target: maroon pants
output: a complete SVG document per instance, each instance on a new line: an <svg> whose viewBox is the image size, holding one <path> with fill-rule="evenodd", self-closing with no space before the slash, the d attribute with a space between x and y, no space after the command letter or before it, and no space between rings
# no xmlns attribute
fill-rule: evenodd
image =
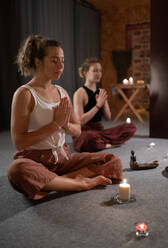
<svg viewBox="0 0 168 248"><path fill-rule="evenodd" d="M97 175L103 175L113 179L122 180L122 168L121 161L117 155L106 153L90 153L70 154L67 147L65 145L66 152L69 160L66 159L59 150L57 150L58 156L58 163L54 164L55 160L51 150L33 150L20 152L16 152L14 156L14 160L8 169L8 178L10 182L14 189L24 194L33 199L39 199L49 194L43 190L44 186L56 177L56 175L63 175L67 173L75 171L85 167L92 171Z"/></svg>
<svg viewBox="0 0 168 248"><path fill-rule="evenodd" d="M73 137L73 146L76 151L81 152L96 152L105 149L106 144L116 145L120 145L124 143L133 136L136 131L136 125L132 123L128 124L126 123L112 128L106 129L104 129L103 125L99 122L93 122L87 124L82 127L82 132L80 136L76 138L77 137Z"/></svg>

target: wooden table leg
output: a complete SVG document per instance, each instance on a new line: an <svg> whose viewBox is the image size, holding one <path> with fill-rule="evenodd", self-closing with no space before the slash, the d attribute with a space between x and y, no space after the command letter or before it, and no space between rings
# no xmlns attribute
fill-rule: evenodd
<svg viewBox="0 0 168 248"><path fill-rule="evenodd" d="M118 119L122 114L123 113L127 106L129 106L133 113L134 113L141 123L145 123L144 122L142 118L138 112L131 103L135 97L138 93L140 89L138 87L131 96L130 98L127 97L121 88L117 88L117 89L119 92L121 96L122 96L126 103L125 104L119 112L115 118L114 121L117 121Z"/></svg>

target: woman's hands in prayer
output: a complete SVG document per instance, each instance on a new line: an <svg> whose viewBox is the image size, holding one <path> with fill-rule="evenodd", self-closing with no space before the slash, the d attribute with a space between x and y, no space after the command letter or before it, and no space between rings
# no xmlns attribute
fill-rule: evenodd
<svg viewBox="0 0 168 248"><path fill-rule="evenodd" d="M71 112L71 108L70 103L67 97L63 97L65 98L62 98L59 105L55 107L54 108L54 115L53 120L56 124L57 125L60 127L66 127L68 124L70 118Z"/></svg>
<svg viewBox="0 0 168 248"><path fill-rule="evenodd" d="M103 106L105 103L107 99L108 95L107 96L107 91L104 89L100 88L100 90L99 94L96 95L96 102L97 102L96 106L97 104L100 108L103 107Z"/></svg>

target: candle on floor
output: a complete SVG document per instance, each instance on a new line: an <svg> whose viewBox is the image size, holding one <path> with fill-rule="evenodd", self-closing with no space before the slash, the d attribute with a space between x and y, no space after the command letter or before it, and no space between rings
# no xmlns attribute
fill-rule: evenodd
<svg viewBox="0 0 168 248"><path fill-rule="evenodd" d="M119 185L119 196L121 200L126 201L130 200L130 184L128 184L126 179L124 179Z"/></svg>
<svg viewBox="0 0 168 248"><path fill-rule="evenodd" d="M126 79L124 79L123 82L123 84L128 85L129 83L130 82Z"/></svg>
<svg viewBox="0 0 168 248"><path fill-rule="evenodd" d="M150 148L153 148L155 145L154 141L153 143L152 141L149 145Z"/></svg>
<svg viewBox="0 0 168 248"><path fill-rule="evenodd" d="M131 118L129 116L126 120L126 123L129 124L131 123Z"/></svg>
<svg viewBox="0 0 168 248"><path fill-rule="evenodd" d="M143 221L142 223L138 223L136 226L136 235L139 236L148 236L149 235L148 228L147 223L146 225Z"/></svg>

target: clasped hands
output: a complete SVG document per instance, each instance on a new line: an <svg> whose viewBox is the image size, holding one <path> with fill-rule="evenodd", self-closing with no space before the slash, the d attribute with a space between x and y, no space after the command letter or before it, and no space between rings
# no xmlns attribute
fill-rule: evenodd
<svg viewBox="0 0 168 248"><path fill-rule="evenodd" d="M100 88L99 94L96 94L96 105L101 108L102 107L104 106L105 102L106 102L108 97L107 92L105 89Z"/></svg>
<svg viewBox="0 0 168 248"><path fill-rule="evenodd" d="M57 126L58 127L66 129L68 128L68 126L71 114L71 105L69 99L66 97L62 98L61 99L60 104L57 106L52 109L54 109L53 120Z"/></svg>

